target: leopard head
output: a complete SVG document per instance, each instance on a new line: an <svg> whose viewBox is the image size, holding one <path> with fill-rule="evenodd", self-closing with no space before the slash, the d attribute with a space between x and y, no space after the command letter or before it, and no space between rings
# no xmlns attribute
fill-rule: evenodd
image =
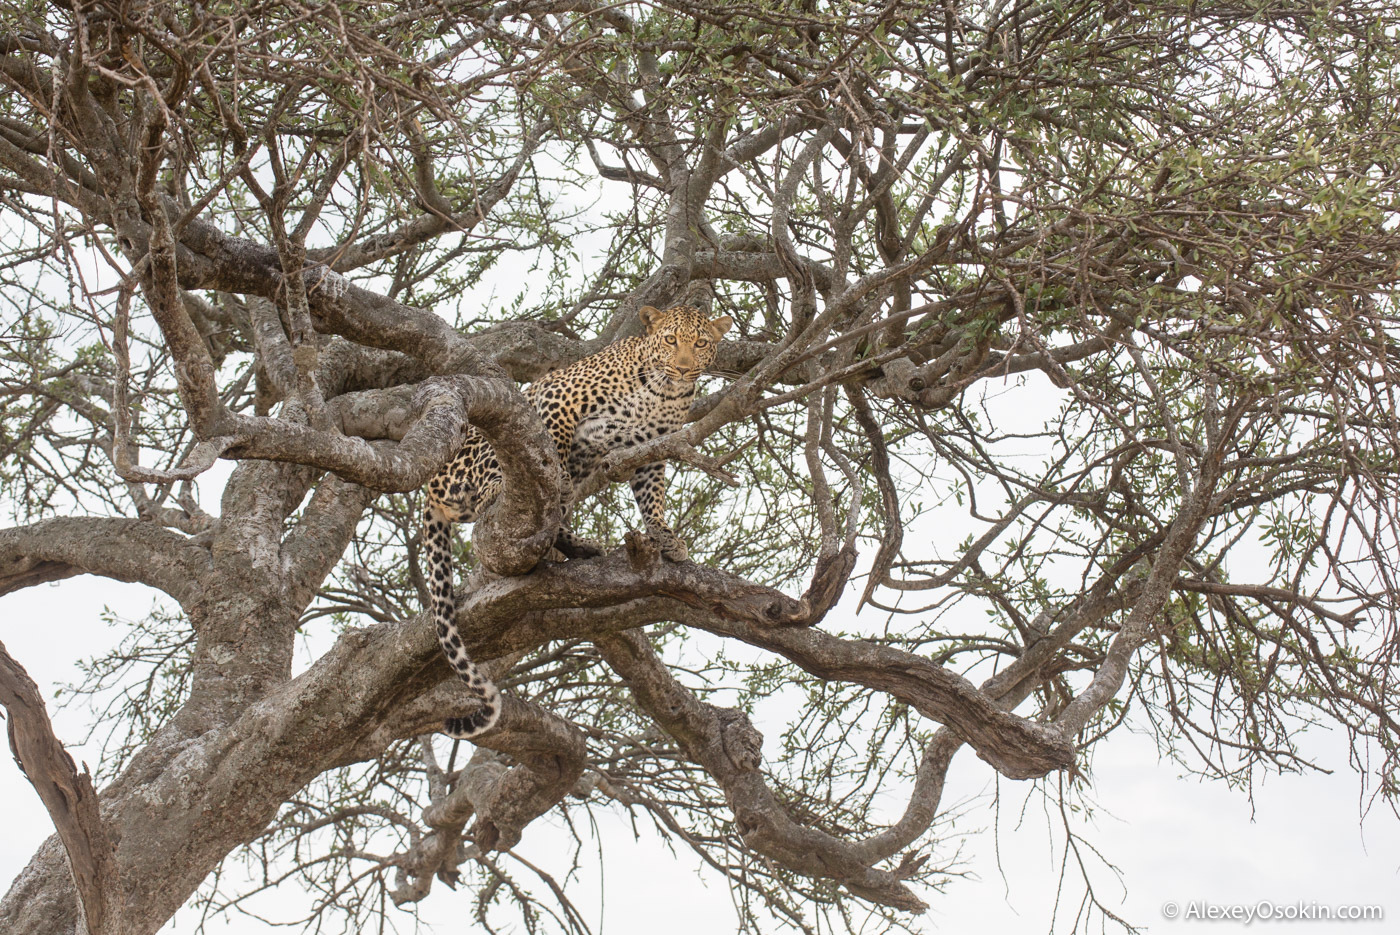
<svg viewBox="0 0 1400 935"><path fill-rule="evenodd" d="M638 313L646 330L646 350L661 372L673 382L693 384L714 359L717 343L733 323L729 315L709 320L702 311L690 306L676 306L663 311L645 305Z"/></svg>

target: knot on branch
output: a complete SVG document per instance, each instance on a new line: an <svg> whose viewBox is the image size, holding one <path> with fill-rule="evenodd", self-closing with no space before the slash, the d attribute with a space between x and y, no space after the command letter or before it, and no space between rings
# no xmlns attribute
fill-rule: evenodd
<svg viewBox="0 0 1400 935"><path fill-rule="evenodd" d="M667 596L727 619L742 621L765 628L798 625L806 618L806 610L801 602L793 599L776 590L740 579L726 581L724 588L717 593L712 588L668 587L664 585L658 590Z"/></svg>
<svg viewBox="0 0 1400 935"><path fill-rule="evenodd" d="M755 727L743 711L731 708L720 708L715 710L719 728L719 739L722 752L737 771L752 772L761 767L763 736Z"/></svg>
<svg viewBox="0 0 1400 935"><path fill-rule="evenodd" d="M799 602L799 612L794 618L780 622L793 626L812 626L821 621L839 599L854 568L857 556L856 548L848 545L831 555L820 557L817 561L812 580Z"/></svg>
<svg viewBox="0 0 1400 935"><path fill-rule="evenodd" d="M501 497L478 517L473 529L472 542L484 569L493 574L505 577L525 574L532 570L554 545L564 518L561 506L556 506L545 510L538 524L528 521L522 522L518 514L514 514Z"/></svg>
<svg viewBox="0 0 1400 935"><path fill-rule="evenodd" d="M951 348L925 364L917 364L907 356L888 361L881 368L880 375L866 385L867 392L879 398L897 399L914 404L924 409L938 409L947 405L979 376L990 349L990 338L985 338L974 343L957 339Z"/></svg>
<svg viewBox="0 0 1400 935"><path fill-rule="evenodd" d="M811 584L800 599L796 600L772 588L725 575L720 588L697 586L680 588L663 587L662 591L668 596L728 619L739 620L765 628L809 627L819 622L839 599L854 567L857 555L854 547L848 546L831 555L818 559ZM635 548L642 555L644 548L656 549L656 545L645 546L639 543ZM634 563L633 567L640 572L656 566L639 566ZM629 539L629 558L634 547Z"/></svg>
<svg viewBox="0 0 1400 935"><path fill-rule="evenodd" d="M494 756L496 763L509 762L507 770L493 769L472 780L471 797L478 819L471 837L482 851L510 849L518 843L525 826L570 794L584 769L586 752L584 737L571 723L535 705L507 698L502 717L494 731L479 742L497 752L479 750L479 756Z"/></svg>
<svg viewBox="0 0 1400 935"><path fill-rule="evenodd" d="M328 266L318 265L303 270L302 275L304 286L308 295L319 291L326 297L333 301L337 301L341 299L347 294L350 284L348 279Z"/></svg>
<svg viewBox="0 0 1400 935"><path fill-rule="evenodd" d="M624 537L624 548L629 564L633 571L640 573L645 572L659 565L661 558L661 549L659 544L651 537L637 530L629 530Z"/></svg>

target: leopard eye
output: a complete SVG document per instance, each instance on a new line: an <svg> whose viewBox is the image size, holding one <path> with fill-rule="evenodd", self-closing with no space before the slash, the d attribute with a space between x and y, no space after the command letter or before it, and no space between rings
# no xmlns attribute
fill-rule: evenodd
<svg viewBox="0 0 1400 935"><path fill-rule="evenodd" d="M703 339L700 339L695 342L695 347L698 349L702 349L708 346L709 342Z"/></svg>
<svg viewBox="0 0 1400 935"><path fill-rule="evenodd" d="M671 334L666 334L664 338L667 344L673 345L677 344L675 335Z"/></svg>

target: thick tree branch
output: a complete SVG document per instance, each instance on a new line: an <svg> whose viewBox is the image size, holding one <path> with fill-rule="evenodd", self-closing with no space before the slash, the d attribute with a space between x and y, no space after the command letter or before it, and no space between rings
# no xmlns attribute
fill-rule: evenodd
<svg viewBox="0 0 1400 935"><path fill-rule="evenodd" d="M949 725L999 771L1011 778L1036 778L1074 763L1074 747L1051 728L1025 720L1002 709L964 678L923 657L886 646L839 638L791 623L805 619L801 602L718 569L685 563L639 562L615 551L599 559L543 566L529 576L492 582L466 595L459 613L459 626L485 615L505 614L516 621L509 643L498 637L468 647L488 659L521 645L515 642L544 601L555 607L598 607L651 597L671 599L650 604L652 620L672 619L784 655L816 676L857 683L895 696L937 722Z"/></svg>
<svg viewBox="0 0 1400 935"><path fill-rule="evenodd" d="M760 772L762 738L741 710L718 708L700 701L675 680L642 633L627 632L595 640L607 662L625 679L637 703L682 746L687 755L702 766L719 782L733 811L738 829L746 843L762 854L806 875L834 878L864 898L909 911L921 911L928 907L892 874L872 868L849 843L794 821L765 783Z"/></svg>
<svg viewBox="0 0 1400 935"><path fill-rule="evenodd" d="M68 863L89 935L121 935L126 929L122 922L120 878L111 840L98 808L98 798L87 770L79 774L73 760L54 734L42 696L27 672L0 644L0 703L7 711L9 743L17 764L35 789L53 821L68 856Z"/></svg>
<svg viewBox="0 0 1400 935"><path fill-rule="evenodd" d="M1112 641L1091 682L1070 701L1054 722L1054 727L1066 737L1078 732L1117 694L1125 680L1132 655L1154 636L1153 620L1158 619L1171 593L1173 585L1209 513L1210 503L1218 476L1218 467L1207 460L1198 476L1196 486L1187 495L1156 556L1126 619Z"/></svg>
<svg viewBox="0 0 1400 935"><path fill-rule="evenodd" d="M1006 712L964 678L923 657L889 647L857 640L845 640L811 629L761 627L732 616L686 614L680 618L687 624L779 653L819 678L850 682L889 693L935 721L950 726L988 762L1009 779L1036 778L1074 764L1074 745L1053 729Z"/></svg>
<svg viewBox="0 0 1400 935"><path fill-rule="evenodd" d="M183 604L198 598L198 578L210 568L210 552L191 540L149 521L92 517L66 517L40 521L31 525L0 530L0 595L28 586L81 574L92 574L156 587Z"/></svg>

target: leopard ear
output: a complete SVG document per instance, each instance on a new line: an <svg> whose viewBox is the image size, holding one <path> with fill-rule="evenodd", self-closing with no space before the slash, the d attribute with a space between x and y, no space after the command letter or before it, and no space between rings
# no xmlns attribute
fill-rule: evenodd
<svg viewBox="0 0 1400 935"><path fill-rule="evenodd" d="M662 312L653 306L647 305L640 308L638 314L640 319L643 324L647 334L651 333L656 329Z"/></svg>
<svg viewBox="0 0 1400 935"><path fill-rule="evenodd" d="M720 339L724 333L726 333L731 326L733 322L732 318L728 315L708 321L707 326L713 336L716 340Z"/></svg>

